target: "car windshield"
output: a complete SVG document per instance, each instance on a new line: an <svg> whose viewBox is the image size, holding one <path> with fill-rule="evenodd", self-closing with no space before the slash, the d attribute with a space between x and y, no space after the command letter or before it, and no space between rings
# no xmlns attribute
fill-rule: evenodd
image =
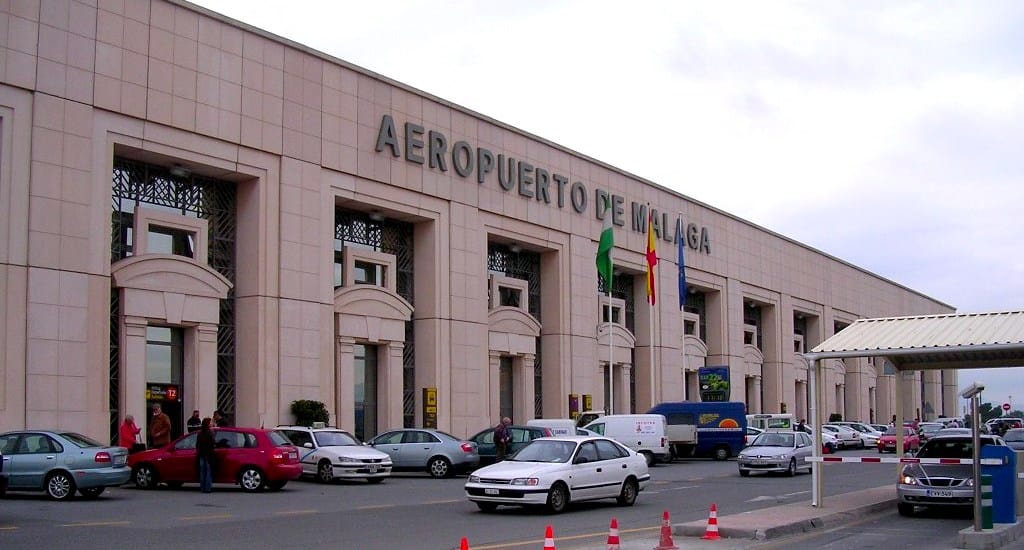
<svg viewBox="0 0 1024 550"><path fill-rule="evenodd" d="M314 434L317 444L322 447L331 446L347 446L360 445L359 441L349 434L343 431L321 431Z"/></svg>
<svg viewBox="0 0 1024 550"><path fill-rule="evenodd" d="M938 430L942 429L942 426L938 425L922 425L921 427L921 431L929 433L937 432Z"/></svg>
<svg viewBox="0 0 1024 550"><path fill-rule="evenodd" d="M105 446L100 443L86 436L80 434L69 432L65 432L58 434L62 437L74 444L80 447L100 447Z"/></svg>
<svg viewBox="0 0 1024 550"><path fill-rule="evenodd" d="M752 442L752 446L768 446L789 447L793 447L795 435L790 433L762 433Z"/></svg>
<svg viewBox="0 0 1024 550"><path fill-rule="evenodd" d="M973 443L970 439L962 438L934 439L927 442L917 454L917 458L947 458L968 459L972 458ZM980 439L981 445L992 444L992 439Z"/></svg>
<svg viewBox="0 0 1024 550"><path fill-rule="evenodd" d="M534 440L514 455L510 460L520 462L530 462L563 463L568 462L574 452L576 445L568 441L554 441Z"/></svg>
<svg viewBox="0 0 1024 550"><path fill-rule="evenodd" d="M1024 441L1024 429L1011 429L1006 432L1003 436L1004 441L1009 442L1015 442Z"/></svg>
<svg viewBox="0 0 1024 550"><path fill-rule="evenodd" d="M291 441L283 432L276 430L272 430L268 432L268 436L272 443L276 446L281 446L283 445L288 446L293 445Z"/></svg>

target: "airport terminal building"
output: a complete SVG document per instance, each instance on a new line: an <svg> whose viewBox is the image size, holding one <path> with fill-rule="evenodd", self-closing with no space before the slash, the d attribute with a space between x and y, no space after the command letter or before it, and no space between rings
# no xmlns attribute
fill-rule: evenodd
<svg viewBox="0 0 1024 550"><path fill-rule="evenodd" d="M398 82L179 0L28 0L4 3L0 89L0 429L57 428L108 440L126 413L145 419L148 403L161 403L179 427L195 408L207 416L217 407L241 426L291 423L290 403L304 398L326 403L332 423L365 437L400 426L434 426L465 437L507 415L519 423L534 417L565 417L582 408L643 412L656 402L700 399L699 374L712 366L729 375L728 399L746 402L748 412L789 412L804 418L808 410L807 364L799 355L859 318L950 313L951 306L664 187ZM895 396L894 369L881 360L831 360L821 388L826 415L887 422L900 398L921 419L957 414L956 371L908 372L903 395ZM612 217L614 274L610 285L598 276L595 260L605 216ZM658 257L655 306L647 304L645 253L651 234ZM683 241L686 287L680 300L676 250Z"/></svg>

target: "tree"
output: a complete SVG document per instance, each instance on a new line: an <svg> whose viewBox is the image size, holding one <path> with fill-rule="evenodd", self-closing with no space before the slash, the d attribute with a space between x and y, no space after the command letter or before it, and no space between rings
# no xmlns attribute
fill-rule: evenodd
<svg viewBox="0 0 1024 550"><path fill-rule="evenodd" d="M296 425L307 426L311 426L316 422L323 422L325 425L329 420L329 414L323 402L312 400L296 400L291 403L290 408L291 412L296 416Z"/></svg>

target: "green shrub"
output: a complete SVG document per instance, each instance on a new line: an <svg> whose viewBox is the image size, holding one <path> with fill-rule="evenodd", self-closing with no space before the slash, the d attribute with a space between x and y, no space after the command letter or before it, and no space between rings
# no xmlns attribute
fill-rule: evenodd
<svg viewBox="0 0 1024 550"><path fill-rule="evenodd" d="M831 422L842 421L843 419L842 414L838 413L831 413L828 421Z"/></svg>
<svg viewBox="0 0 1024 550"><path fill-rule="evenodd" d="M324 403L313 400L296 400L291 403L290 408L296 419L296 425L307 426L311 426L316 422L323 422L325 425L329 420L329 414Z"/></svg>

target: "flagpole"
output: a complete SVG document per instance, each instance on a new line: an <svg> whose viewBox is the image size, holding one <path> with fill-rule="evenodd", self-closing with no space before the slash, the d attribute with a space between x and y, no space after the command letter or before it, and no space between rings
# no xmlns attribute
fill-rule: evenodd
<svg viewBox="0 0 1024 550"><path fill-rule="evenodd" d="M688 361L686 350L685 315L685 302L687 289L684 282L678 290L683 294L679 299L682 322L682 352L683 366L682 387L683 391L681 400L686 401L688 397L687 392L688 387L687 374ZM677 267L681 275L685 278L685 266L683 258L679 253L684 245L682 241L683 237L682 228L682 214L680 210L678 214L676 231L677 247Z"/></svg>
<svg viewBox="0 0 1024 550"><path fill-rule="evenodd" d="M613 343L612 322L613 324L611 287L610 283L607 290L608 300L608 331L607 335L609 344L609 351L608 374L609 399L608 408L609 414L614 414L613 406L614 400L614 388L613 365Z"/></svg>

